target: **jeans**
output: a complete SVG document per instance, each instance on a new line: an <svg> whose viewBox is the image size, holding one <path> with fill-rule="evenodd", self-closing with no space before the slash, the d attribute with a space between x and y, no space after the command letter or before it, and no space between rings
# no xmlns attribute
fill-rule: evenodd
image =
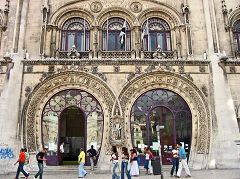
<svg viewBox="0 0 240 179"><path fill-rule="evenodd" d="M124 161L122 161L121 166L121 179L124 179L124 174L126 173L128 179L131 179L130 172L129 170L128 172L128 162Z"/></svg>
<svg viewBox="0 0 240 179"><path fill-rule="evenodd" d="M42 179L43 171L43 163L38 163L39 170L37 174L36 173L35 177L36 179L39 175L40 177L40 179Z"/></svg>
<svg viewBox="0 0 240 179"><path fill-rule="evenodd" d="M116 179L115 178L119 179L121 178L117 175L116 170L117 166L118 168L118 163L116 162L117 163L113 163L113 168L112 179Z"/></svg>
<svg viewBox="0 0 240 179"><path fill-rule="evenodd" d="M84 163L80 162L79 167L79 177L84 177L87 173L84 169Z"/></svg>
<svg viewBox="0 0 240 179"><path fill-rule="evenodd" d="M171 175L173 175L174 171L175 170L176 175L179 167L179 158L172 158L172 166L173 164L171 171ZM176 171L175 168L175 166L176 167Z"/></svg>
<svg viewBox="0 0 240 179"><path fill-rule="evenodd" d="M16 179L20 178L19 177L20 172L22 172L25 177L28 177L30 175L26 173L23 169L24 163L19 163L19 164L16 175Z"/></svg>

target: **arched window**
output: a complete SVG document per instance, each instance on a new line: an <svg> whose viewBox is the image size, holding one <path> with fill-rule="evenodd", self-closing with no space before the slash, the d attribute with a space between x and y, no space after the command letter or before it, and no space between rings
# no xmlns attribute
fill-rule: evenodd
<svg viewBox="0 0 240 179"><path fill-rule="evenodd" d="M62 37L61 50L64 51L68 51L73 47L71 46L75 45L77 50L80 51L87 51L89 50L90 34L90 27L88 23L85 19L79 18L71 18L64 23L62 30Z"/></svg>
<svg viewBox="0 0 240 179"><path fill-rule="evenodd" d="M131 42L131 33L129 24L124 19L120 18L109 18L103 25L102 48L103 51L129 51L131 50L130 46Z"/></svg>
<svg viewBox="0 0 240 179"><path fill-rule="evenodd" d="M238 20L234 23L233 27L234 41L236 45L236 50L239 51L240 51L240 20Z"/></svg>
<svg viewBox="0 0 240 179"><path fill-rule="evenodd" d="M144 51L156 51L156 50L158 46L164 51L171 51L171 37L170 28L168 24L164 20L157 18L152 18L147 20L146 20L143 25L143 29L142 36L143 47Z"/></svg>

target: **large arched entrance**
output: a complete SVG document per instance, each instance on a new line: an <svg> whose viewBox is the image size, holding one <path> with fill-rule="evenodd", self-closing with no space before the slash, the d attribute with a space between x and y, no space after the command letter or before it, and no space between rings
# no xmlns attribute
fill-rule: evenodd
<svg viewBox="0 0 240 179"><path fill-rule="evenodd" d="M79 153L80 148L84 148L85 152L93 144L96 150L100 150L102 140L103 130L103 112L101 107L98 101L90 94L84 91L80 90L72 89L68 89L60 92L54 95L47 103L44 108L42 115L42 127L43 145L49 147L49 158L48 163L49 165L68 164L72 164L77 163L77 157ZM64 152L62 155L60 152L60 144L64 141Z"/></svg>
<svg viewBox="0 0 240 179"><path fill-rule="evenodd" d="M188 154L189 153L191 144L192 121L191 117L191 113L189 108L185 101L180 96L173 92L168 90L160 89L155 89L147 92L140 96L135 102L132 109L131 114L131 131L132 135L133 145L137 147L140 153L144 151L144 147L149 146L153 152L154 156L159 156L159 143L161 143L161 152L163 164L171 164L171 150L173 149L177 142L182 142ZM159 129L160 126L164 126L164 129L160 130Z"/></svg>
<svg viewBox="0 0 240 179"><path fill-rule="evenodd" d="M81 148L86 149L86 123L85 116L84 112L80 110L81 109L75 106L70 106L62 111L62 112L59 119L59 127L58 131L59 135L58 146L60 146L64 141L64 154L61 154L59 150L58 151L59 159L59 163L61 164L72 163L72 161L77 162L77 158L79 154L79 149Z"/></svg>

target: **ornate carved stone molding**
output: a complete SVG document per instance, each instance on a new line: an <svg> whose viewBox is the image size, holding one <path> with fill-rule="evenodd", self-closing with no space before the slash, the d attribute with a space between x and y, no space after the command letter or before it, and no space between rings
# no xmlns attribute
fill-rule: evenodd
<svg viewBox="0 0 240 179"><path fill-rule="evenodd" d="M120 94L119 99L125 119L125 121L129 120L132 107L137 98L149 90L158 89L158 88L170 90L176 93L182 97L188 104L192 114L192 130L193 132L191 153L205 154L209 152L210 145L211 123L211 117L208 103L204 95L200 89L191 81L184 77L178 74L170 72L164 71L156 71L141 75L135 78L131 81L125 86ZM190 156L193 158L194 158L194 156Z"/></svg>
<svg viewBox="0 0 240 179"><path fill-rule="evenodd" d="M50 76L36 86L32 92L28 96L28 98L24 105L22 117L23 123L23 132L24 140L23 138L24 145L28 146L29 150L34 151L41 148L42 144L41 131L41 121L42 121L41 117L44 107L48 101L55 94L61 91L68 89L80 89L85 91L91 94L98 100L104 111L104 115L105 125L104 127L105 133L108 133L108 125L112 111L112 108L116 99L115 95L113 93L104 81L90 74L82 72L67 71ZM107 141L108 137L102 139Z"/></svg>

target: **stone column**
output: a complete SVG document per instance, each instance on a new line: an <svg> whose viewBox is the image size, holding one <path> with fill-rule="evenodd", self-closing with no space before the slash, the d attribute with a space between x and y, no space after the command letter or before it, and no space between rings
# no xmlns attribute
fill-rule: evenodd
<svg viewBox="0 0 240 179"><path fill-rule="evenodd" d="M133 39L132 40L134 43L134 47L133 49L136 53L136 59L142 58L141 57L141 27L139 26L135 26L134 29L135 35Z"/></svg>
<svg viewBox="0 0 240 179"><path fill-rule="evenodd" d="M57 26L53 26L52 29L51 43L50 50L50 57L54 57L55 56L56 48L56 40L58 27Z"/></svg>
<svg viewBox="0 0 240 179"><path fill-rule="evenodd" d="M91 37L93 37L93 41L92 39L93 45L92 49L93 51L93 58L96 59L97 58L97 54L99 49L99 43L98 45L99 40L98 36L99 38L99 30L98 32L99 27L98 26L94 26L92 32Z"/></svg>
<svg viewBox="0 0 240 179"><path fill-rule="evenodd" d="M43 45L44 45L44 51L43 55L46 56L50 56L50 52L51 52L50 50L51 46L51 42L53 34L53 27L50 25L48 25L46 29L45 37L45 41Z"/></svg>

